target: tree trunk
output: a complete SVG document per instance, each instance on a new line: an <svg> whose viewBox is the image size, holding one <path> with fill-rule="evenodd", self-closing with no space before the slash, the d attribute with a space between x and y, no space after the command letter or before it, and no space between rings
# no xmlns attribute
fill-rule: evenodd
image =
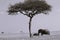
<svg viewBox="0 0 60 40"><path fill-rule="evenodd" d="M32 17L30 17L29 24L29 33L30 39L32 37L31 30L31 25Z"/></svg>

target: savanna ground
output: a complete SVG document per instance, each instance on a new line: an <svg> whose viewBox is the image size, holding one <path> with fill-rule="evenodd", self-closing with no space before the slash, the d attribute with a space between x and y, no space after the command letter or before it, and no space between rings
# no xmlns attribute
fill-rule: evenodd
<svg viewBox="0 0 60 40"><path fill-rule="evenodd" d="M54 35L48 35L40 36L42 35L37 36L33 36L31 39L28 35L29 34L24 33L20 33L22 34L18 33L13 34L15 33L11 34L0 34L0 40L60 40L60 34L56 33L58 34L55 33Z"/></svg>

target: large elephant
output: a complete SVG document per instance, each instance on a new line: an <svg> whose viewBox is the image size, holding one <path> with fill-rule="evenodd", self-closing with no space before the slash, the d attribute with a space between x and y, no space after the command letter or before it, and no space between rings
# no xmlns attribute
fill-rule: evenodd
<svg viewBox="0 0 60 40"><path fill-rule="evenodd" d="M44 29L40 29L39 28L38 33L42 33L40 34L42 35L46 34L44 35L50 35L50 32L48 30Z"/></svg>

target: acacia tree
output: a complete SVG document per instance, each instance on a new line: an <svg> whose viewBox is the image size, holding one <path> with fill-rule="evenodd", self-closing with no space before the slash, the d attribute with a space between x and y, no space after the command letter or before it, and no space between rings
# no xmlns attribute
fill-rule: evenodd
<svg viewBox="0 0 60 40"><path fill-rule="evenodd" d="M12 4L9 8L8 6L8 15L13 15L18 14L18 12L24 15L25 15L30 18L29 21L29 34L31 38L31 23L32 19L35 15L43 13L44 14L49 14L47 12L51 10L51 6L50 5L45 2L47 1L37 0L34 1L30 0L31 1L28 0L26 1L22 2L24 3L19 2L21 3L17 3L13 5Z"/></svg>

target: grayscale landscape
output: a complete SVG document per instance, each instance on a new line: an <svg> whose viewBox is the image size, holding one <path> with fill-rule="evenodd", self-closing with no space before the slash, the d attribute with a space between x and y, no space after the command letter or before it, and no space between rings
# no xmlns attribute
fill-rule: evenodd
<svg viewBox="0 0 60 40"><path fill-rule="evenodd" d="M60 0L0 0L0 40L60 40Z"/></svg>

